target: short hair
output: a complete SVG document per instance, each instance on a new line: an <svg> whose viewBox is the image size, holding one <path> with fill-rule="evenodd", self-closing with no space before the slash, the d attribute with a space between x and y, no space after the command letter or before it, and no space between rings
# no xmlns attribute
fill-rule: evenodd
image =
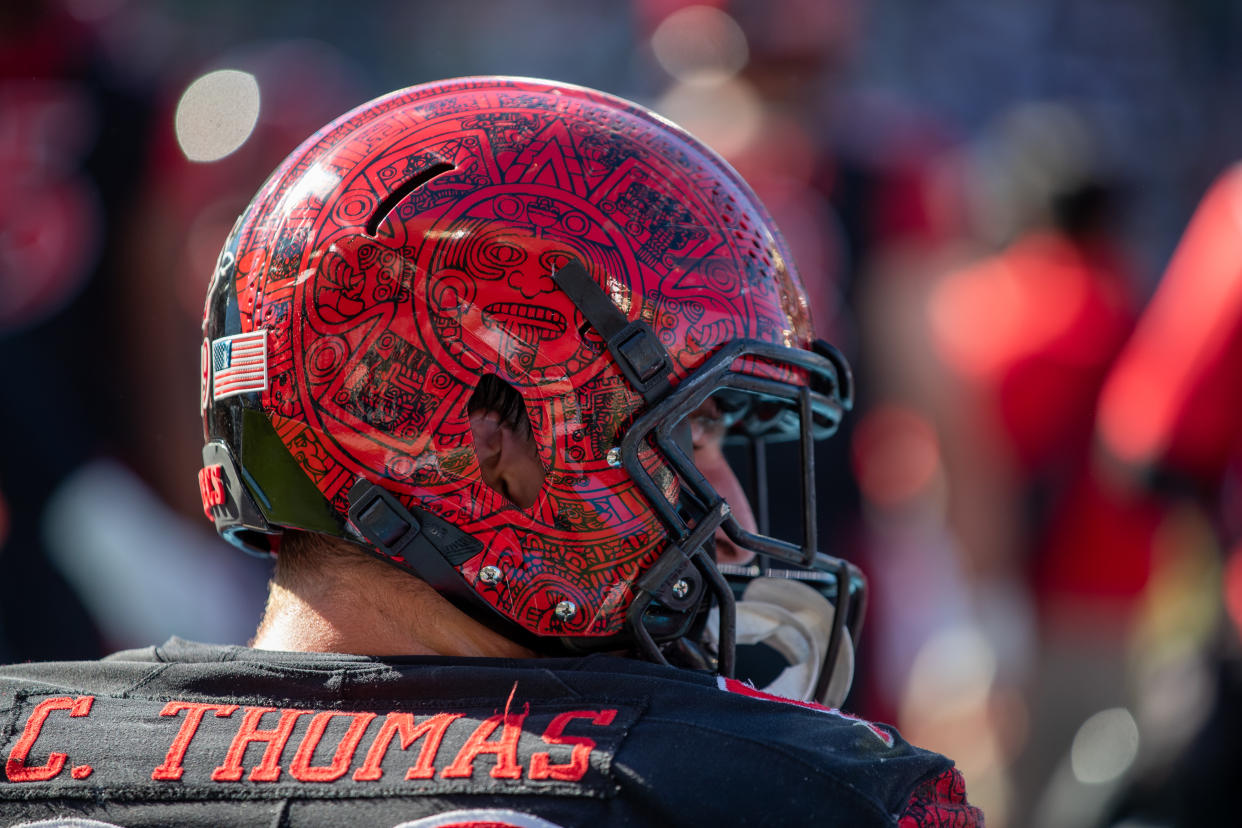
<svg viewBox="0 0 1242 828"><path fill-rule="evenodd" d="M529 436L531 429L529 415L522 396L512 385L494 374L484 374L480 378L467 404L467 414L473 414L479 411L495 412L499 415L501 424L508 427L521 436Z"/></svg>

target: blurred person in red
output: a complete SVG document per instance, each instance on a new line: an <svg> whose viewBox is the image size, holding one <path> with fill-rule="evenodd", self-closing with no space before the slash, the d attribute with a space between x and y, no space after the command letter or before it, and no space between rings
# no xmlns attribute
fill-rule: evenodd
<svg viewBox="0 0 1242 828"><path fill-rule="evenodd" d="M982 575L1028 570L1046 592L1132 595L1146 580L1141 563L1124 558L1092 561L1117 551L1065 537L1055 544L1040 535L1085 496L1073 489L1088 466L1096 400L1103 380L1130 330L1135 310L1134 281L1116 241L1116 191L1095 175L1084 125L1068 109L1040 104L1012 112L1001 127L1000 146L982 154L974 187L993 190L982 203L987 236L1007 238L1001 252L945 276L931 296L928 311L937 353L956 380L964 425L953 450L971 452L961 471L981 474L986 482L971 487L971 493L994 492L1011 507L981 510L975 497L962 497L956 504L954 523L970 558L970 570Z"/></svg>
<svg viewBox="0 0 1242 828"><path fill-rule="evenodd" d="M1097 431L1100 473L1133 499L1154 499L1210 529L1171 545L1152 578L1163 601L1152 609L1169 617L1167 622L1154 627L1143 643L1137 694L1148 709L1163 709L1163 715L1140 718L1145 760L1131 776L1129 790L1112 809L1105 823L1186 826L1227 824L1236 817L1233 793L1242 781L1242 472L1242 239L1239 229L1239 206L1242 202L1242 165L1226 169L1205 193L1134 332L1110 374L1100 401ZM1178 572L1197 565L1211 571L1210 578L1188 583Z"/></svg>
<svg viewBox="0 0 1242 828"><path fill-rule="evenodd" d="M938 417L947 473L949 526L960 545L979 630L990 643L997 666L993 694L1017 693L1022 700L1009 714L1027 721L1025 744L1013 744L1014 819L1020 824L1073 824L1047 818L1047 790L1080 725L1092 714L1127 702L1125 651L1148 581L1153 540L1162 514L1153 504L1120 496L1101 482L1091 461L1096 404L1104 380L1131 330L1137 304L1134 279L1116 240L1116 189L1100 172L1086 121L1064 106L1039 104L1013 111L999 126L999 138L978 159L994 174L975 178L975 185L993 189L986 215L991 237L1007 240L1000 252L947 275L934 289L928 310L933 341L951 390Z"/></svg>
<svg viewBox="0 0 1242 828"><path fill-rule="evenodd" d="M854 430L854 466L863 496L869 560L876 575L876 619L871 631L882 640L874 701L891 706L903 727L958 757L979 799L998 824L1025 824L1041 783L1013 766L1037 723L1031 725L1031 681L1039 654L1037 584L1047 582L1054 527L1074 521L1090 450L1093 414L1099 386L1130 328L1133 309L1131 278L1115 240L1113 196L1084 152L1088 141L1078 118L1060 107L1044 106L1014 112L968 152L951 152L947 132L888 107L888 121L907 124L903 139L890 142L890 167L907 171L873 199L873 225L895 229L877 237L863 266L857 296L866 373L874 397ZM1128 567L1103 577L1104 592L1142 589ZM1061 756L1060 744L1048 748L1048 766ZM881 159L884 145L872 140L872 151Z"/></svg>

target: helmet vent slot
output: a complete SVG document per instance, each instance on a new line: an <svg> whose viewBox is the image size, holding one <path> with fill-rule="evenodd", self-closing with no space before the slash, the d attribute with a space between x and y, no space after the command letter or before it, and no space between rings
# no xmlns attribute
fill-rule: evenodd
<svg viewBox="0 0 1242 828"><path fill-rule="evenodd" d="M366 235L375 237L379 226L397 206L411 193L420 186L445 173L454 170L455 166L449 163L442 162L430 166L402 184L394 190L380 203L368 222L366 226Z"/></svg>

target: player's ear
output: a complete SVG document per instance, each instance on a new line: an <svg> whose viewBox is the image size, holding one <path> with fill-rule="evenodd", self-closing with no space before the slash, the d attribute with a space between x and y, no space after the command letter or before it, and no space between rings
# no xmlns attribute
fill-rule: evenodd
<svg viewBox="0 0 1242 828"><path fill-rule="evenodd" d="M528 509L533 505L544 482L545 472L539 459L533 435L528 427L516 427L503 421L500 414L494 411L478 410L469 414L472 437L483 481L506 498L521 508Z"/></svg>

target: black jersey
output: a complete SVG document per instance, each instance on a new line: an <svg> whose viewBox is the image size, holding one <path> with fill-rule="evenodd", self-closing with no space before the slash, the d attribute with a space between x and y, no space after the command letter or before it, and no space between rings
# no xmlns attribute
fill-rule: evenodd
<svg viewBox="0 0 1242 828"><path fill-rule="evenodd" d="M525 660L365 657L329 654L279 653L172 641L162 646L120 653L101 661L17 665L0 668L5 776L0 785L0 825L71 815L117 825L590 826L619 825L976 825L982 820L967 804L949 759L906 744L894 731L818 706L783 702L737 682L616 657Z"/></svg>

